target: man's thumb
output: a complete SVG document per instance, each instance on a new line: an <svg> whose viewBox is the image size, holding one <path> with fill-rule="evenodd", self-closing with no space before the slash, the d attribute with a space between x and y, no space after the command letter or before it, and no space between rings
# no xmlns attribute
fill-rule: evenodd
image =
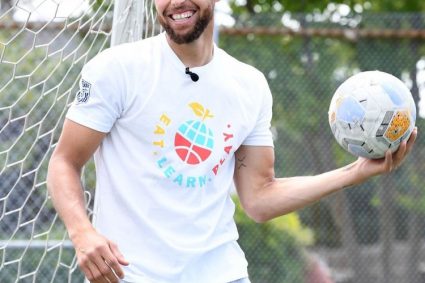
<svg viewBox="0 0 425 283"><path fill-rule="evenodd" d="M117 245L115 243L111 242L110 241L109 245L112 252L117 259L120 264L125 266L129 265L129 263L124 257L119 250Z"/></svg>

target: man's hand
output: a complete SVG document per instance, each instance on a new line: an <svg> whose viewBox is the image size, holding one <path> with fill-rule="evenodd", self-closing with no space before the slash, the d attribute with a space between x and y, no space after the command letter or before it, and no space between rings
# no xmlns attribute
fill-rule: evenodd
<svg viewBox="0 0 425 283"><path fill-rule="evenodd" d="M120 252L116 244L101 235L93 229L87 231L81 232L71 237L76 250L79 266L89 281L93 283L118 283L120 279L124 279L124 273L121 267L121 265L127 266L129 263Z"/></svg>
<svg viewBox="0 0 425 283"><path fill-rule="evenodd" d="M377 160L363 158L359 158L354 164L358 166L359 174L364 177L359 179L363 181L367 179L372 176L385 173L389 173L395 170L402 164L406 157L412 149L416 139L417 135L417 128L415 128L410 136L409 140L401 143L399 148L396 152L392 153L388 150L384 159L375 159Z"/></svg>

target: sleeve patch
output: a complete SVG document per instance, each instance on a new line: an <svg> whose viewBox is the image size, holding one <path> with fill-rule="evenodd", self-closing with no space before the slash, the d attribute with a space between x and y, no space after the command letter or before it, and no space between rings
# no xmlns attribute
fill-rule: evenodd
<svg viewBox="0 0 425 283"><path fill-rule="evenodd" d="M90 94L91 84L88 82L82 79L80 85L80 90L77 92L76 99L77 104L84 103L86 103L88 100L90 96Z"/></svg>

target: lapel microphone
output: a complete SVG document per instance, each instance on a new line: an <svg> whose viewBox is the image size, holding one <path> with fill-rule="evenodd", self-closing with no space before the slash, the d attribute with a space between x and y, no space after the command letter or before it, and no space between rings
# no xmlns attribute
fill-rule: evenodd
<svg viewBox="0 0 425 283"><path fill-rule="evenodd" d="M188 74L193 82L195 82L199 80L199 75L197 75L197 74L190 71L188 66L187 68L186 66L185 73L186 74Z"/></svg>

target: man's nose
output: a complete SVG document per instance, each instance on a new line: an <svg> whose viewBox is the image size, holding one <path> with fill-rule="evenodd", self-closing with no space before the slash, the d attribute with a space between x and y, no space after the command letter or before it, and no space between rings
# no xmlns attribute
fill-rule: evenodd
<svg viewBox="0 0 425 283"><path fill-rule="evenodd" d="M174 7L179 7L187 0L171 0L171 6Z"/></svg>

